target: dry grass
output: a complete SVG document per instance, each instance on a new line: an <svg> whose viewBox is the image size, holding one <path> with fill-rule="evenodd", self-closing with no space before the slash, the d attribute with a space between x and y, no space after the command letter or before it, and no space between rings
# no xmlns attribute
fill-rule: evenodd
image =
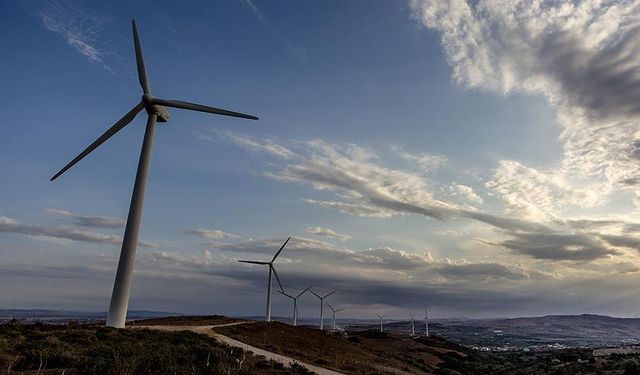
<svg viewBox="0 0 640 375"><path fill-rule="evenodd" d="M433 373L445 357L452 355L463 357L467 355L461 348L440 339L433 338L413 339L409 337L369 331L342 333L333 333L305 327L295 327L277 322L257 322L253 324L214 328L214 331L254 346L291 357L305 362L351 374L368 374Z"/></svg>
<svg viewBox="0 0 640 375"><path fill-rule="evenodd" d="M249 321L244 319L215 315L210 316L173 316L157 318L144 319L127 322L127 326L145 326L162 325L185 326L195 326L218 325Z"/></svg>
<svg viewBox="0 0 640 375"><path fill-rule="evenodd" d="M107 375L130 374L226 374L309 374L306 369L298 367L286 368L281 364L258 357L237 348L231 348L206 335L186 331L178 332L165 332L145 329L129 330L107 328L95 325L49 325L41 324L23 325L11 324L0 325L0 374L103 374Z"/></svg>

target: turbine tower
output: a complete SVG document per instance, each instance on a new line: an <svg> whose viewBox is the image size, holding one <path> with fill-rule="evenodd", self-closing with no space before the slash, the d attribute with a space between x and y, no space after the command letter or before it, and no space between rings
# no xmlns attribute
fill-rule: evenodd
<svg viewBox="0 0 640 375"><path fill-rule="evenodd" d="M411 321L411 336L415 336L415 327L414 318L412 314L413 313L410 313Z"/></svg>
<svg viewBox="0 0 640 375"><path fill-rule="evenodd" d="M320 301L320 330L323 330L323 311L324 299L325 299L336 292L334 291L333 291L323 296L321 296L316 293L312 290L310 290Z"/></svg>
<svg viewBox="0 0 640 375"><path fill-rule="evenodd" d="M335 331L336 329L336 313L342 311L346 309L344 308L334 309L328 302L327 305L331 310L333 314L332 320L333 320L332 326L332 330Z"/></svg>
<svg viewBox="0 0 640 375"><path fill-rule="evenodd" d="M272 274L274 275L282 292L284 292L283 286L277 273L273 265L276 259L292 237L289 237L275 254L271 261L252 261L240 260L237 262L264 265L268 265L269 269L268 279L267 296L267 302L265 318L266 323L271 321L271 306L272 284Z"/></svg>
<svg viewBox="0 0 640 375"><path fill-rule="evenodd" d="M426 307L425 310L425 334L428 338L429 334L428 315L428 307Z"/></svg>
<svg viewBox="0 0 640 375"><path fill-rule="evenodd" d="M380 332L383 332L383 322L384 316L379 314L376 314L378 317L380 321Z"/></svg>
<svg viewBox="0 0 640 375"><path fill-rule="evenodd" d="M164 106L255 120L259 119L254 116L212 107L181 101L156 98L151 94L135 21L132 19L132 27L138 76L143 93L141 101L49 180L53 181L134 120L137 114L145 110L148 116L129 210L111 299L106 326L118 328L124 328L126 319L139 231L143 207L144 196L151 152L156 122L168 122L169 114Z"/></svg>
<svg viewBox="0 0 640 375"><path fill-rule="evenodd" d="M293 326L297 326L298 311L297 304L297 300L313 286L310 286L295 296L291 295L283 291L279 290L276 291L287 297L293 300Z"/></svg>

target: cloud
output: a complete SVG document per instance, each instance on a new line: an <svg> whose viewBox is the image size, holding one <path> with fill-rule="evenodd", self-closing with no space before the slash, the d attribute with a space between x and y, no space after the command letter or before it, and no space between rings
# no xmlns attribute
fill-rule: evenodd
<svg viewBox="0 0 640 375"><path fill-rule="evenodd" d="M244 137L233 132L217 131L212 131L213 134L225 140L249 151L261 153L264 153L270 156L285 159L292 159L295 155L291 150L286 147L281 145L270 139L258 140L248 137ZM205 135L204 137L200 137L201 140L211 140L211 136Z"/></svg>
<svg viewBox="0 0 640 375"><path fill-rule="evenodd" d="M513 238L499 243L500 245L518 253L530 256L537 259L554 260L589 261L619 254L619 251L607 246L596 238L585 234L570 234L572 235L552 233L547 234L535 233L509 233Z"/></svg>
<svg viewBox="0 0 640 375"><path fill-rule="evenodd" d="M483 199L478 195L476 193L472 187L465 185L453 183L444 189L443 189L445 193L451 197L456 197L461 198L466 201L470 203L479 204L483 204Z"/></svg>
<svg viewBox="0 0 640 375"><path fill-rule="evenodd" d="M24 0L19 2L23 8L32 15L39 19L43 26L47 29L60 35L64 38L68 45L84 56L90 61L102 65L108 72L113 72L109 66L105 63L104 57L108 54L98 47L97 40L102 31L104 24L108 21L106 17L87 11L73 1L69 0Z"/></svg>
<svg viewBox="0 0 640 375"><path fill-rule="evenodd" d="M430 253L422 254L383 247L367 249L358 251L333 245L329 243L301 237L293 237L278 259L276 267L286 270L297 269L300 275L319 272L324 276L317 276L329 279L342 276L355 275L359 278L384 279L420 280L427 283L431 280L441 282L465 279L469 275L473 274L473 279L515 278L513 279L555 277L550 274L525 268L524 266L514 266L488 262L472 263L464 260L454 261L447 259L434 259ZM281 244L281 239L258 239L241 242L215 245L215 249L236 258L243 254L259 254L260 258L270 257ZM329 270L326 274L323 270Z"/></svg>
<svg viewBox="0 0 640 375"><path fill-rule="evenodd" d="M333 208L338 210L342 213L355 216L375 218L388 218L398 214L398 213L385 209L383 209L370 205L360 203L356 204L338 201L320 201L312 199L306 199L303 201L316 207Z"/></svg>
<svg viewBox="0 0 640 375"><path fill-rule="evenodd" d="M399 146L395 145L391 149L397 154L405 160L416 164L421 172L428 172L437 168L445 164L448 160L445 156L441 155L434 155L426 153L411 153L406 151Z"/></svg>
<svg viewBox="0 0 640 375"><path fill-rule="evenodd" d="M307 227L305 231L308 233L323 237L331 238L336 239L343 242L348 240L352 238L352 236L335 232L334 230L328 228L318 227Z"/></svg>
<svg viewBox="0 0 640 375"><path fill-rule="evenodd" d="M225 232L220 230L210 229L188 229L186 233L203 237L209 239L235 238L241 238L238 235Z"/></svg>
<svg viewBox="0 0 640 375"><path fill-rule="evenodd" d="M446 229L442 230L437 230L432 233L438 236L457 237L463 236L467 234L466 232L457 230Z"/></svg>
<svg viewBox="0 0 640 375"><path fill-rule="evenodd" d="M640 177L640 129L638 125L640 112L640 62L636 57L640 51L640 26L636 21L640 15L640 7L633 1L611 2L597 1L593 2L514 0L508 2L493 0L468 1L460 0L412 0L410 4L414 18L439 34L448 61L453 70L453 79L461 86L504 94L516 92L543 96L556 110L558 121L562 128L563 160L554 168L542 170L513 161L501 162L492 181L487 184L494 194L504 200L512 214L544 220L557 216L567 206L582 208L603 206L612 193L628 190L635 194L634 203L640 207L640 187L632 183Z"/></svg>
<svg viewBox="0 0 640 375"><path fill-rule="evenodd" d="M98 217L86 216L78 214L64 210L52 209L48 209L44 211L48 214L60 216L67 217L71 218L74 225L86 227L105 228L119 228L125 226L125 222L122 218L104 217Z"/></svg>
<svg viewBox="0 0 640 375"><path fill-rule="evenodd" d="M371 150L353 144L341 145L330 145L321 140L291 143L296 147L287 148L287 153L269 153L272 157L283 162L283 166L275 165L276 170L267 172L267 176L286 182L309 185L315 189L334 193L339 200L325 200L305 199L307 203L319 207L336 209L345 214L373 218L389 218L394 216L414 214L446 222L462 219L469 219L489 225L493 230L511 240L483 242L490 245L510 250L513 254L552 261L567 261L580 262L591 261L621 254L622 243L602 241L601 235L607 234L607 229L592 227L589 231L579 227L578 220L564 219L555 215L519 215L509 210L510 215L500 215L481 211L466 204L471 202L478 203L483 201L470 186L453 183L438 187L418 171L393 169L385 166L380 156ZM253 144L252 151L260 152L264 149L272 149L277 143L272 140L265 142L251 138L246 142L237 141L245 136L237 135L232 138L239 144ZM451 198L462 199L465 204L458 204L436 197L435 192L442 192ZM535 196L541 184L534 184L521 188ZM544 208L545 200L528 203L530 210ZM618 220L623 229L636 228L636 224L623 220ZM575 191L566 195L575 194L570 199L587 199ZM538 247L526 243L534 240L542 241ZM515 197L513 207L519 206L519 202Z"/></svg>
<svg viewBox="0 0 640 375"><path fill-rule="evenodd" d="M122 237L115 235L107 235L89 231L82 229L69 226L49 226L29 224L23 224L11 218L0 216L0 232L7 233L20 234L38 237L43 237L58 238L83 242L117 245L122 244ZM156 243L145 241L139 241L138 244L143 247L154 248L160 247Z"/></svg>

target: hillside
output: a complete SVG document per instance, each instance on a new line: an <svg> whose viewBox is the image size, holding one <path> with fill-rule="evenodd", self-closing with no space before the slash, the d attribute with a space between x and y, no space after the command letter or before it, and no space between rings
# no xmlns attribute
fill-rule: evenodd
<svg viewBox="0 0 640 375"><path fill-rule="evenodd" d="M351 374L490 374L587 374L606 373L611 375L636 374L640 355L615 355L608 357L594 357L592 349L578 348L532 352L517 351L500 353L480 351L458 345L437 336L412 338L406 334L359 330L342 332L328 332L306 327L296 327L276 322L257 322L252 324L213 328L217 332L254 346L327 368Z"/></svg>
<svg viewBox="0 0 640 375"><path fill-rule="evenodd" d="M306 327L297 327L277 322L257 322L249 325L239 325L213 328L217 332L248 344L320 366L352 374L362 374L379 373L383 374L406 373L430 373L436 371L442 363L452 358L465 358L469 361L476 361L467 357L484 356L469 349L448 342L438 337L413 339L408 336L370 331L346 332L328 332Z"/></svg>
<svg viewBox="0 0 640 375"><path fill-rule="evenodd" d="M280 364L257 357L238 348L230 348L207 336L185 331L179 332L164 332L144 329L128 330L118 330L96 325L50 325L40 324L24 325L13 323L0 325L0 369L6 374L178 374L308 374L306 370L300 367L286 368Z"/></svg>
<svg viewBox="0 0 640 375"><path fill-rule="evenodd" d="M21 324L15 321L0 326L0 368L8 374L203 374L304 374L310 372L298 365L290 368L238 348L226 346L211 336L222 335L240 341L241 347L247 345L289 357L307 364L351 374L572 374L580 373L591 374L604 373L612 375L638 374L639 350L623 354L595 356L593 349L581 348L539 351L488 352L476 350L453 343L438 336L426 337L411 337L405 333L381 332L375 330L321 331L314 328L293 326L278 322L247 321L215 315L202 317L182 316L149 319L133 323L134 329L117 330L94 324ZM527 326L528 321L516 320L513 325Z"/></svg>

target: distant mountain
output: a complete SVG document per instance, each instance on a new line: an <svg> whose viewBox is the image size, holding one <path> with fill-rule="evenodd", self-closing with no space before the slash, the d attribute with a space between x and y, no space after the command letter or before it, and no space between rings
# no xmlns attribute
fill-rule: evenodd
<svg viewBox="0 0 640 375"><path fill-rule="evenodd" d="M36 321L52 323L65 323L71 321L80 321L84 322L101 321L106 320L107 312L87 312L59 310L35 309L0 309L0 324L12 319L16 319L27 322L32 321ZM128 311L127 319L138 319L169 316L175 316L182 315L176 313L156 311L136 310Z"/></svg>
<svg viewBox="0 0 640 375"><path fill-rule="evenodd" d="M498 350L519 349L523 348L540 349L567 347L591 347L612 346L624 344L640 344L640 319L634 318L620 318L598 315L584 314L582 315L553 315L538 317L530 317L491 319L446 320L438 320L430 323L430 333L444 337L452 341L468 346ZM388 323L386 327L393 331L407 331L410 323L406 321Z"/></svg>

